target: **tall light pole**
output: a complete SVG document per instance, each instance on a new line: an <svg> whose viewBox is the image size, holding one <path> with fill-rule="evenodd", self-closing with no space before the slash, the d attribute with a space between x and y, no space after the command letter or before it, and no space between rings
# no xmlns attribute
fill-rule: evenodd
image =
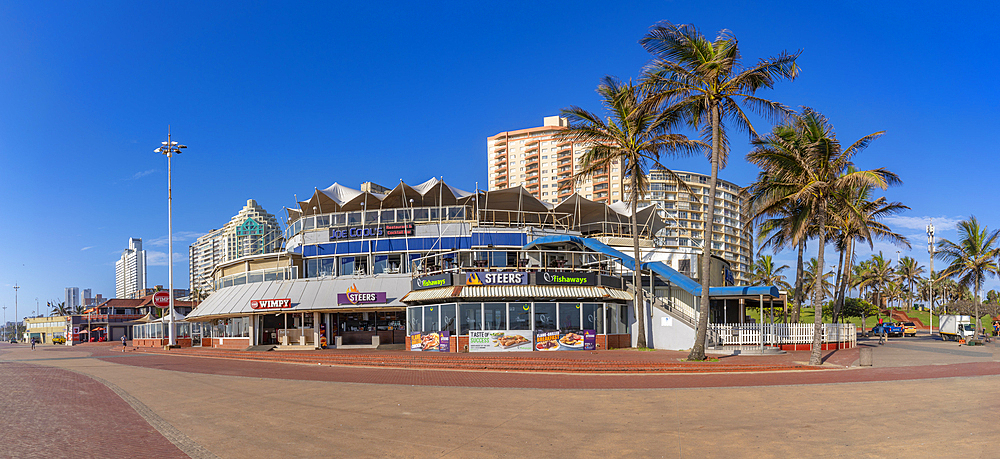
<svg viewBox="0 0 1000 459"><path fill-rule="evenodd" d="M188 148L171 140L170 128L168 124L168 140L165 142L161 142L162 146L154 150L154 152L166 155L168 159L168 279L169 309L169 346L176 346L176 332L174 320L174 303L172 245L172 208L171 159L174 153L180 154L182 149Z"/></svg>
<svg viewBox="0 0 1000 459"><path fill-rule="evenodd" d="M15 293L15 307L14 311L15 311L14 323L15 327L14 326L15 340L20 341L18 336L19 330L17 319L17 293L20 287L15 282L15 286L13 286Z"/></svg>
<svg viewBox="0 0 1000 459"><path fill-rule="evenodd" d="M931 218L931 221L926 228L929 257L929 294L930 298L929 319L929 334L933 334L934 292L934 264L933 264L935 248L934 247L934 227Z"/></svg>

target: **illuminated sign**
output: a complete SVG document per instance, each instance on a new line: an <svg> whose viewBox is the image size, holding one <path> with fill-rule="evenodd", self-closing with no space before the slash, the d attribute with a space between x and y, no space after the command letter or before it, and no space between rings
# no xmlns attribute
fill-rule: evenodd
<svg viewBox="0 0 1000 459"><path fill-rule="evenodd" d="M524 272L470 272L466 274L466 285L509 285L528 284L528 273Z"/></svg>
<svg viewBox="0 0 1000 459"><path fill-rule="evenodd" d="M413 279L412 284L413 290L418 290L430 288L445 287L452 285L452 274L439 274L441 275L426 276Z"/></svg>
<svg viewBox="0 0 1000 459"><path fill-rule="evenodd" d="M386 292L359 292L356 286L353 283L346 293L342 293L338 294L338 304L361 304L382 303L386 303Z"/></svg>
<svg viewBox="0 0 1000 459"><path fill-rule="evenodd" d="M384 232L383 228L375 227L365 227L367 228L330 229L330 240L349 239L367 237L376 237L383 236Z"/></svg>
<svg viewBox="0 0 1000 459"><path fill-rule="evenodd" d="M284 309L292 307L291 299L286 298L284 299L273 299L251 300L250 305L251 309L259 310L260 309Z"/></svg>
<svg viewBox="0 0 1000 459"><path fill-rule="evenodd" d="M406 223L404 224L388 224L384 226L384 232L386 236L412 236L414 233L414 223Z"/></svg>

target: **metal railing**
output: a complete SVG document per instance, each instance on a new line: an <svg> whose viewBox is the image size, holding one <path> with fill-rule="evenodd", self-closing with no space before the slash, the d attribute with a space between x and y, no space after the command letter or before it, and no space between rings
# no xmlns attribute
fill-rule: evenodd
<svg viewBox="0 0 1000 459"><path fill-rule="evenodd" d="M591 272L596 274L620 276L620 258L594 252L577 252L546 250L485 250L463 249L416 258L411 261L411 277L449 273L494 270L521 271L546 271Z"/></svg>

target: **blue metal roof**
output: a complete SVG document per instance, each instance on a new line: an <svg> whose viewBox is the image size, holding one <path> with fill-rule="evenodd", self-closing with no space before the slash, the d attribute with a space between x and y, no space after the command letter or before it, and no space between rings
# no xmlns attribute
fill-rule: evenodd
<svg viewBox="0 0 1000 459"><path fill-rule="evenodd" d="M536 239L522 248L527 250L539 245L554 243L572 243L603 254L619 258L625 267L634 271L634 258L620 251L593 239L576 236L547 236ZM662 261L641 263L641 267L652 271L665 280L695 296L701 296L702 289L699 283L673 269ZM776 286L734 286L732 287L710 287L709 292L711 298L724 297L755 296L763 296L773 298L780 298L780 292Z"/></svg>

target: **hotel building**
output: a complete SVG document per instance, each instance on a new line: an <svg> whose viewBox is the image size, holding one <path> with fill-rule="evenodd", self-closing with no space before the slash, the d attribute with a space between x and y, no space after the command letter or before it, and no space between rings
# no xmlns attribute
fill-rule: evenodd
<svg viewBox="0 0 1000 459"><path fill-rule="evenodd" d="M136 292L146 287L146 253L142 248L142 242L141 238L129 238L128 248L124 250L119 261L116 262L116 298L126 299L127 298L135 298Z"/></svg>
<svg viewBox="0 0 1000 459"><path fill-rule="evenodd" d="M249 199L244 207L222 228L213 230L207 234L198 238L189 248L189 284L192 292L197 291L202 294L213 291L212 273L219 264L236 259L274 252L281 249L282 241L282 231L275 216L267 212L254 199Z"/></svg>

